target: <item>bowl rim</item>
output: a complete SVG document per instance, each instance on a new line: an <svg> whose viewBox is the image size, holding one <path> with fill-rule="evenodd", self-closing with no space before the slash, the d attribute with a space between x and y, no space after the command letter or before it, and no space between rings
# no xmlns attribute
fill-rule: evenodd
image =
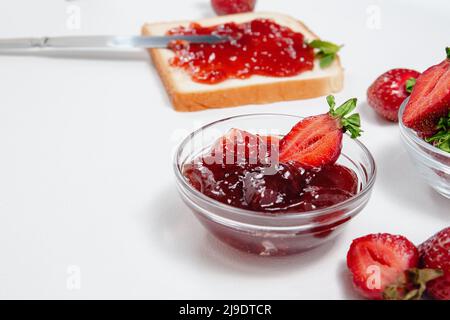
<svg viewBox="0 0 450 320"><path fill-rule="evenodd" d="M402 103L399 109L399 115L398 113L400 131L408 138L410 139L421 147L433 153L438 154L447 158L450 158L450 154L432 145L421 138L417 134L414 130L406 126L403 122L403 114L410 97L407 97ZM419 151L424 155L430 160L437 161L440 165L447 166L447 165L438 161L431 157L429 153L424 152L424 149Z"/></svg>
<svg viewBox="0 0 450 320"><path fill-rule="evenodd" d="M315 218L327 214L338 211L363 198L371 191L376 179L377 173L377 168L374 157L365 145L357 139L351 139L363 152L368 159L372 169L371 172L367 172L368 179L366 184L357 194L342 202L336 204L329 207L302 212L286 213L278 215L274 215L266 212L262 212L243 209L228 205L218 201L205 195L193 187L185 178L182 173L181 168L178 164L178 161L184 148L193 137L202 131L219 123L239 118L261 117L272 116L290 117L298 119L305 118L300 116L287 114L275 113L254 113L250 114L245 114L227 117L219 120L214 121L195 130L182 140L176 149L173 159L173 166L176 178L181 185L198 199L205 202L211 206L226 210L233 213L246 218L260 218L275 221L287 220L308 219ZM341 217L345 218L346 214Z"/></svg>

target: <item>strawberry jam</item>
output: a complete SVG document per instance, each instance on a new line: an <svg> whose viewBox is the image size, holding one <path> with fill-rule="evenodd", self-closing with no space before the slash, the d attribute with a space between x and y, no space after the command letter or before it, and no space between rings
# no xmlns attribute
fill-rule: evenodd
<svg viewBox="0 0 450 320"><path fill-rule="evenodd" d="M231 41L215 44L191 44L179 41L172 43L169 47L175 52L175 56L171 61L171 65L181 68L188 72L194 81L207 84L214 84L230 79L245 79L255 75L277 77L287 77L294 76L306 71L312 70L314 65L314 49L306 43L303 34L282 26L268 19L258 19L242 24L231 23L210 27L203 27L195 22L186 28L180 27L170 30L167 34L174 35L216 35L228 37Z"/></svg>
<svg viewBox="0 0 450 320"><path fill-rule="evenodd" d="M358 178L352 170L337 164L328 165L322 168L306 169L293 162L276 162L279 138L254 135L244 131L232 129L228 134L218 140L208 153L185 165L183 169L183 174L192 186L207 196L228 205L243 209L272 214L280 214L292 212L303 212L328 207L346 200L355 195L358 190Z"/></svg>

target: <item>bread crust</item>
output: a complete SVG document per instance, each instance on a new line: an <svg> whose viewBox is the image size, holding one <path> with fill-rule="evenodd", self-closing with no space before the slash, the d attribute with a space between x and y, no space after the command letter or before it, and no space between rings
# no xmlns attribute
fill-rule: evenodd
<svg viewBox="0 0 450 320"><path fill-rule="evenodd" d="M198 111L213 108L219 108L232 107L253 104L264 104L276 102L306 99L318 97L341 91L343 87L344 77L343 70L338 56L337 63L339 68L339 72L333 75L324 77L303 79L291 79L287 76L284 81L278 81L271 83L252 84L247 86L242 86L234 88L225 88L214 90L191 92L182 92L178 91L172 77L170 75L171 70L167 68L166 58L161 53L161 49L149 49L148 51L164 85L175 110L182 112ZM144 25L142 29L142 35L151 35L149 25ZM306 30L310 30L304 24L298 21Z"/></svg>

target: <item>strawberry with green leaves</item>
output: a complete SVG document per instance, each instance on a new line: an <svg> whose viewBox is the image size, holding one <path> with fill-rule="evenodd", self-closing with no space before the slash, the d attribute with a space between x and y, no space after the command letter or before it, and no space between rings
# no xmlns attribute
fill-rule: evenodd
<svg viewBox="0 0 450 320"><path fill-rule="evenodd" d="M409 97L415 84L416 80L420 75L420 73L411 69L392 69L379 76L368 89L367 94L367 104L371 107L382 117L390 121L397 122L398 120L398 112L401 105L406 98Z"/></svg>
<svg viewBox="0 0 450 320"><path fill-rule="evenodd" d="M359 114L351 114L356 107L357 101L356 97L347 101L339 107L335 108L336 104L333 96L328 96L327 99L330 109L329 113L305 118L295 125L289 133L280 141L279 148L279 161L284 162L294 161L306 168L322 167L329 164L335 163L341 152L343 135L347 130L353 139L360 136L361 131L360 126L360 118Z"/></svg>

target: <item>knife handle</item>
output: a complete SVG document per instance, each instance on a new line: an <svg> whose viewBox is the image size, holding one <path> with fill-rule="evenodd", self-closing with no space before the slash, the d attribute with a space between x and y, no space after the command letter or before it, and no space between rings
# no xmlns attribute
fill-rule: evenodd
<svg viewBox="0 0 450 320"><path fill-rule="evenodd" d="M77 48L87 48L110 47L131 47L123 42L117 41L120 37L110 36L68 36L66 37L51 37L29 38L0 39L0 49L15 49L54 48L58 49ZM129 38L128 36L123 38Z"/></svg>

